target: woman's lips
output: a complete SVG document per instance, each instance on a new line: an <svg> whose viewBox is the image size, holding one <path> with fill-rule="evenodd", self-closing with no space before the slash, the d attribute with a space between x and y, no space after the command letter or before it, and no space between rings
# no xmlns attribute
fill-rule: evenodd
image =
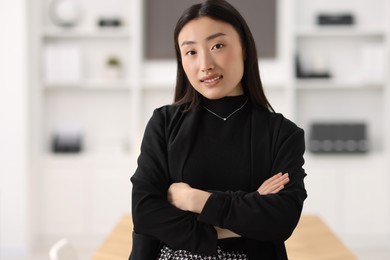
<svg viewBox="0 0 390 260"><path fill-rule="evenodd" d="M219 76L211 76L205 77L200 80L203 83L210 84L214 83L223 78L223 76L221 75L217 75Z"/></svg>

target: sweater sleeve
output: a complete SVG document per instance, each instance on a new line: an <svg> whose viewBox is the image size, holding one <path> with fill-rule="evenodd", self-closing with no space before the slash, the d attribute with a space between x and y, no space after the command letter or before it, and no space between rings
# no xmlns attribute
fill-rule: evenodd
<svg viewBox="0 0 390 260"><path fill-rule="evenodd" d="M288 134L281 134L275 142L275 156L272 165L271 175L281 172L288 172L290 181L283 190L276 194L264 195L260 195L257 191L248 193L241 191L213 192L206 203L199 217L202 222L228 229L245 237L258 240L267 241L284 241L291 235L299 220L303 205L303 202L307 196L303 180L306 175L303 168L304 161L303 156L305 148L304 139L304 133L302 129L295 127L293 131L288 131Z"/></svg>
<svg viewBox="0 0 390 260"><path fill-rule="evenodd" d="M163 113L161 109L155 111L146 128L141 147L141 151L138 161L138 167L131 179L133 185L132 192L132 211L135 233L151 236L161 241L174 249L182 249L201 254L214 254L217 249L217 235L213 226L202 222L199 222L195 214L177 209L167 201L167 191L171 182L170 181L167 158L167 149L165 129L166 129L166 124Z"/></svg>

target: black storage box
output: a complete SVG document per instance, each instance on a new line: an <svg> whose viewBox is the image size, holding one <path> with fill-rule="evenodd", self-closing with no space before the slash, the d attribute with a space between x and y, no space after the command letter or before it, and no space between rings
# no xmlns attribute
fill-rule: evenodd
<svg viewBox="0 0 390 260"><path fill-rule="evenodd" d="M365 153L369 150L367 136L366 124L362 123L313 123L310 130L309 147L309 151L316 153L327 153L329 154L340 153L338 154L345 153L349 154L354 153Z"/></svg>
<svg viewBox="0 0 390 260"><path fill-rule="evenodd" d="M353 25L355 21L354 20L354 16L350 14L341 14L337 15L333 14L334 15L328 14L319 14L317 18L317 23L320 25Z"/></svg>

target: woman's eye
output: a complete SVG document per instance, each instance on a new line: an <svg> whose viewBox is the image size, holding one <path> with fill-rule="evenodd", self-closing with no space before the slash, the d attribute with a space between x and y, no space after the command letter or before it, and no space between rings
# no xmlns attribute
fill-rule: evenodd
<svg viewBox="0 0 390 260"><path fill-rule="evenodd" d="M196 52L194 51L188 51L184 54L186 54L186 56L192 56L196 54Z"/></svg>
<svg viewBox="0 0 390 260"><path fill-rule="evenodd" d="M215 45L214 45L212 49L220 49L224 47L224 45L222 44L217 44Z"/></svg>

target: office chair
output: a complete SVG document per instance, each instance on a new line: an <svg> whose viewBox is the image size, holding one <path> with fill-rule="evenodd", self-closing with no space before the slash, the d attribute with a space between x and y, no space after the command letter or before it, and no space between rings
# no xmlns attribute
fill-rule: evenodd
<svg viewBox="0 0 390 260"><path fill-rule="evenodd" d="M79 260L79 259L75 250L71 244L70 244L66 238L63 238L55 243L51 248L49 252L49 254L50 260Z"/></svg>

